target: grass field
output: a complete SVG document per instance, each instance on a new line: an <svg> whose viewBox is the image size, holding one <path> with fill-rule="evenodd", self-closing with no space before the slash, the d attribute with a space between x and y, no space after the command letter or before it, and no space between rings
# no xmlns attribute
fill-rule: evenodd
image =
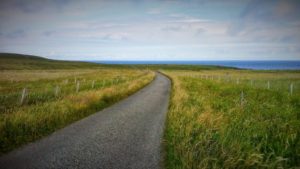
<svg viewBox="0 0 300 169"><path fill-rule="evenodd" d="M296 168L300 166L300 71L260 71L242 70L212 66L166 65L104 65L76 62L63 62L36 57L5 54L0 54L0 154L11 150L24 144L38 139L54 131L104 108L131 94L151 82L154 77L154 73L145 70L160 70L172 79L172 95L168 112L164 137L166 154L165 165L167 169L202 168Z"/></svg>
<svg viewBox="0 0 300 169"><path fill-rule="evenodd" d="M25 59L20 58L9 66L16 69L5 69L0 71L0 154L11 150L24 144L38 139L48 134L73 122L98 111L128 96L144 86L151 82L154 77L154 73L136 69L104 66L91 64L92 68L86 67L89 63L79 63L79 66L74 63L69 63L73 66L66 69L64 64L57 66L58 61L48 64L47 68L43 69L39 63L44 61L30 57L31 63L37 66L27 69L23 66L22 70L17 69L19 63L21 66ZM6 65L10 64L2 62L0 66ZM48 67L56 67L51 69Z"/></svg>
<svg viewBox="0 0 300 169"><path fill-rule="evenodd" d="M173 70L162 71L172 79L172 96L168 114L165 135L166 158L165 159L166 168L172 169L195 168L295 168L300 167L300 73L296 71L259 71L237 70L209 70L195 71ZM293 84L293 88L291 92L291 84Z"/></svg>

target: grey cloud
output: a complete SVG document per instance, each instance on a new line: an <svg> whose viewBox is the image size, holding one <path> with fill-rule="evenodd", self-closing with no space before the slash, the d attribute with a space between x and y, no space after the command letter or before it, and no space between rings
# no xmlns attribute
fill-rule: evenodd
<svg viewBox="0 0 300 169"><path fill-rule="evenodd" d="M18 0L14 2L13 1L13 6L17 8L26 13L32 13L37 12L41 10L45 7L43 1L26 1Z"/></svg>
<svg viewBox="0 0 300 169"><path fill-rule="evenodd" d="M55 31L46 31L42 33L43 35L48 37L51 36L57 32Z"/></svg>
<svg viewBox="0 0 300 169"><path fill-rule="evenodd" d="M248 19L266 21L270 21L275 22L282 21L299 20L300 12L300 1L298 0L263 0L265 1L257 0L252 0L246 7L242 13L241 14L241 19Z"/></svg>
<svg viewBox="0 0 300 169"><path fill-rule="evenodd" d="M26 34L24 30L18 29L20 30L15 30L4 35L6 38L13 39L25 37Z"/></svg>
<svg viewBox="0 0 300 169"><path fill-rule="evenodd" d="M71 0L3 0L0 5L0 9L3 11L10 9L17 9L25 13L36 13L41 11L45 9L46 8L53 8L57 10L57 11L62 10L63 7L67 5L70 1Z"/></svg>
<svg viewBox="0 0 300 169"><path fill-rule="evenodd" d="M242 12L240 15L240 18L243 19L255 19L253 20L262 19L271 19L272 15L272 11L275 5L276 5L276 1L272 0L263 0L265 1L257 0L251 0L246 7Z"/></svg>
<svg viewBox="0 0 300 169"><path fill-rule="evenodd" d="M289 25L293 22L300 21L300 1L296 0L262 0L264 1L258 0L251 0L247 5L240 15L238 20L232 22L228 29L227 33L232 36L238 35L240 33L250 24L254 25L258 24L260 26L264 24L268 27L267 25L275 27L281 27Z"/></svg>
<svg viewBox="0 0 300 169"><path fill-rule="evenodd" d="M279 42L286 43L300 43L300 38L298 34L298 37L293 35L289 35L287 36L281 37L279 40Z"/></svg>

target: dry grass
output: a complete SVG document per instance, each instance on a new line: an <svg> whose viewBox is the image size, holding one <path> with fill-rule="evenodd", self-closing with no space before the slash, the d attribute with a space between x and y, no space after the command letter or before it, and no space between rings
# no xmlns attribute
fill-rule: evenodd
<svg viewBox="0 0 300 169"><path fill-rule="evenodd" d="M73 76L74 77L86 74L96 73L101 71L105 72L103 71L109 72L109 68L108 70L87 69L74 69L76 70L68 69L61 69L59 70L6 70L0 71L0 82L21 82L25 81L26 82L31 81L48 80Z"/></svg>

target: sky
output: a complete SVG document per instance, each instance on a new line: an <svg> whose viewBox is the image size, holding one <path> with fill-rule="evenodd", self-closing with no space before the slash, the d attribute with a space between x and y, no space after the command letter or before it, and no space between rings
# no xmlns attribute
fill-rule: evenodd
<svg viewBox="0 0 300 169"><path fill-rule="evenodd" d="M18 53L42 56L53 59L82 60L300 60L300 0L294 0L88 0L1 0L0 7L0 52Z"/></svg>

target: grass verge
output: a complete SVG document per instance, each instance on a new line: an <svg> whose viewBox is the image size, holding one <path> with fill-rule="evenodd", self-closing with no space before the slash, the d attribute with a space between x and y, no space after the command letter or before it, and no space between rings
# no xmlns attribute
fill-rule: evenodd
<svg viewBox="0 0 300 169"><path fill-rule="evenodd" d="M248 83L247 78L256 77L260 80L264 79L271 80L279 86L285 86L286 81L290 80L297 84L299 83L299 75L291 73L290 78L286 73L280 74L280 72L263 74L263 72L249 72L245 73L232 70L229 73L240 79L246 78L242 83L236 83L236 79L232 81L225 79L218 80L213 78L200 78L203 72L177 71L164 71L172 80L172 93L171 102L168 113L165 134L166 148L165 166L170 169L197 168L297 168L300 164L300 140L299 136L300 130L300 98L299 89L295 90L291 96L287 87L283 90L271 89L266 89L265 85L252 86ZM204 75L222 75L221 71L206 71Z"/></svg>

